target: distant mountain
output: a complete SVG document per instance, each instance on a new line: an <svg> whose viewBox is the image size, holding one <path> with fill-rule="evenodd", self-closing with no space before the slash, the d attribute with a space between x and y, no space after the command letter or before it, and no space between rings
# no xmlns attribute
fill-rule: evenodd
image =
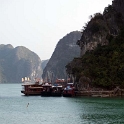
<svg viewBox="0 0 124 124"><path fill-rule="evenodd" d="M36 54L25 47L21 46L19 46L15 48L11 45L9 44L7 45L0 45L0 83L12 83L21 82L21 78L24 77L28 77L32 79L39 78L41 78L42 71L41 66L41 61L37 54Z"/></svg>
<svg viewBox="0 0 124 124"><path fill-rule="evenodd" d="M82 34L78 31L74 31L70 33L63 37L58 43L52 55L43 72L43 76L42 74L43 79L48 79L50 80L60 78L62 79L63 78L65 79L67 77L65 69L66 64L71 61L75 57L79 57L80 55L80 50L79 46L76 45L77 40L80 39L81 35Z"/></svg>
<svg viewBox="0 0 124 124"><path fill-rule="evenodd" d="M41 65L43 71L46 66L49 60L48 58L48 60L44 60L40 61L42 62Z"/></svg>

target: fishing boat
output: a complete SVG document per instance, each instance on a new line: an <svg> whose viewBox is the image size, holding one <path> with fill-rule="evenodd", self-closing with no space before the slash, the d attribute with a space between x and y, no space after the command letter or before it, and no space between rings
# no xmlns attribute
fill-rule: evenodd
<svg viewBox="0 0 124 124"><path fill-rule="evenodd" d="M52 96L62 96L62 93L63 89L62 85L54 84L52 87L51 97Z"/></svg>
<svg viewBox="0 0 124 124"><path fill-rule="evenodd" d="M67 83L67 84L63 91L63 97L70 97L75 96L75 88L73 83Z"/></svg>
<svg viewBox="0 0 124 124"><path fill-rule="evenodd" d="M26 81L22 79L23 82L22 87L21 93L22 93L27 96L32 95L41 95L41 91L43 90L42 84L39 83L39 81L37 81L34 83L32 83L26 80ZM26 77L26 79L27 79L27 78Z"/></svg>
<svg viewBox="0 0 124 124"><path fill-rule="evenodd" d="M43 89L41 92L41 96L51 96L52 88L52 84L50 83L45 83L42 85Z"/></svg>

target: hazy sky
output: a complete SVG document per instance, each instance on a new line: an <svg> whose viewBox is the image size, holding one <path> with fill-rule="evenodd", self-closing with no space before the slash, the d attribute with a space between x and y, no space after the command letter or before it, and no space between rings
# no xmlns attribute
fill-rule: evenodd
<svg viewBox="0 0 124 124"><path fill-rule="evenodd" d="M67 34L73 31L79 30L80 32L84 24L89 20L89 16L94 14L95 13L99 12L103 12L104 8L108 6L108 4L112 4L112 0L0 0L0 44L10 44L14 46L14 47L19 46L24 46L37 54L41 59L42 60L49 59L51 56L59 40L65 36Z"/></svg>

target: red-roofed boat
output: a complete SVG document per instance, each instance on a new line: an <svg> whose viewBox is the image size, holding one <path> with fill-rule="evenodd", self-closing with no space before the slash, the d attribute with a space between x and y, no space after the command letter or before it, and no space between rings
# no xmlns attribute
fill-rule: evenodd
<svg viewBox="0 0 124 124"><path fill-rule="evenodd" d="M70 97L75 96L75 88L73 83L67 83L67 84L63 91L63 97Z"/></svg>

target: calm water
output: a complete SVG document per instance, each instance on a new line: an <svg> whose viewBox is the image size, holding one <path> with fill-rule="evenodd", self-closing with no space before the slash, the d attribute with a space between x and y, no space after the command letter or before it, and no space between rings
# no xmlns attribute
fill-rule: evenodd
<svg viewBox="0 0 124 124"><path fill-rule="evenodd" d="M83 97L73 98L55 97L51 97L31 96L27 96L29 97L24 96L20 93L21 89L21 84L0 84L0 124L52 124L124 124L124 99L120 98L89 98ZM27 107L28 102L29 106Z"/></svg>

